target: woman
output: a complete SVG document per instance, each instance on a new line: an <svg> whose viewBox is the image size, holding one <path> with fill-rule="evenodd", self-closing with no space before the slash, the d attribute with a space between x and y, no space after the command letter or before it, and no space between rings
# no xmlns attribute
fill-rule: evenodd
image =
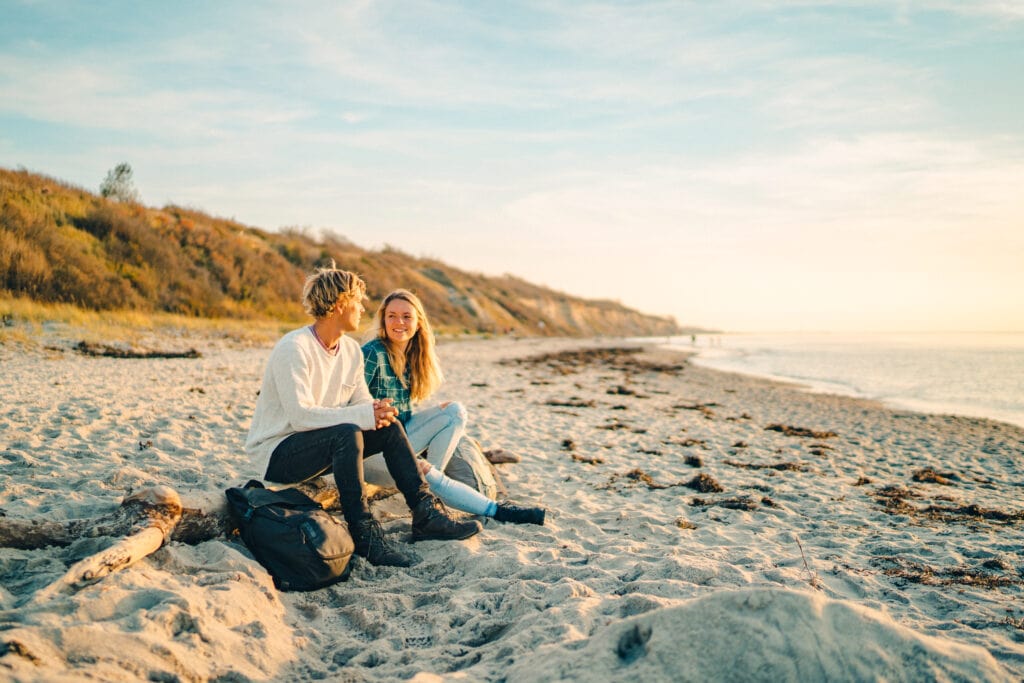
<svg viewBox="0 0 1024 683"><path fill-rule="evenodd" d="M388 469L412 512L413 539L464 539L482 530L478 521L453 519L440 501L429 490L417 466L417 458L389 401L372 399L365 383L360 345L346 334L357 330L363 310L365 283L353 273L333 268L320 268L306 279L302 300L305 311L315 319L312 324L287 333L275 346L268 360L246 444L247 452L264 471L267 481L292 484L333 472L340 504L355 544L355 552L375 565L410 566L417 558L388 542L380 525L371 515L364 485L362 458L367 454L382 452Z"/></svg>
<svg viewBox="0 0 1024 683"><path fill-rule="evenodd" d="M432 491L448 506L471 513L494 518L502 522L543 524L546 511L540 507L529 508L491 500L470 487L446 477L443 473L459 441L465 434L466 412L458 402L447 402L413 411L413 405L427 400L442 383L443 376L434 347L434 337L420 298L406 290L398 289L386 296L375 315L375 337L362 346L365 363L364 369L370 393L378 400L390 399L416 453L426 452L425 459L418 459L418 465Z"/></svg>

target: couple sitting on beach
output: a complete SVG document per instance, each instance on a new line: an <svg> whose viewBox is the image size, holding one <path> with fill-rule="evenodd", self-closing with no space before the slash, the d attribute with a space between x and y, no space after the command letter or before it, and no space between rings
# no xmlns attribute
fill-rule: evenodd
<svg viewBox="0 0 1024 683"><path fill-rule="evenodd" d="M303 292L303 307L315 320L313 324L288 333L276 344L268 360L246 447L269 481L286 484L298 483L332 472L337 486L340 505L358 554L374 565L411 566L415 557L387 541L380 525L371 515L365 490L363 458L382 452L387 470L411 511L413 540L469 538L483 529L479 521L452 517L446 506L507 522L543 524L545 510L493 501L467 485L444 476L444 470L464 433L465 411L458 403L446 402L414 412L411 405L427 399L439 385L442 377L427 316L417 296L402 289L389 294L376 312L376 336L363 347L345 333L357 331L364 308L365 284L355 273L323 267L307 278ZM425 459L416 456L425 450Z"/></svg>

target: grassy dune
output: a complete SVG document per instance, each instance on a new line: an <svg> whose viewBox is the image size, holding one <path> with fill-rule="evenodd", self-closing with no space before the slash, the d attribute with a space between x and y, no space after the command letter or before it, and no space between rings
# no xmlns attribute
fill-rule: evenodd
<svg viewBox="0 0 1024 683"><path fill-rule="evenodd" d="M227 320L248 321L242 330L278 323L294 323L302 319L296 302L305 273L334 259L339 267L357 272L367 280L371 304L396 287L407 287L421 296L439 331L453 334L514 332L525 336L646 335L679 333L675 319L636 312L612 301L586 300L534 285L510 275L492 277L458 270L436 260L415 257L394 248L366 250L335 234L314 235L300 229L271 232L175 205L154 208L131 202L116 202L52 178L23 171L0 170L0 296L0 314L25 321L62 320L144 328L157 320L172 326L204 325L197 320L218 320L213 326L223 329ZM88 318L88 311L105 313L99 318Z"/></svg>

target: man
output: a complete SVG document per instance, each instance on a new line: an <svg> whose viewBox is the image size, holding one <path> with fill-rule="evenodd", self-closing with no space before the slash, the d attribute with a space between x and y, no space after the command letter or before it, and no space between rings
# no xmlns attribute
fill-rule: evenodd
<svg viewBox="0 0 1024 683"><path fill-rule="evenodd" d="M478 521L452 519L443 503L431 494L415 462L415 455L390 400L373 400L365 383L362 354L358 342L344 334L357 330L364 308L365 284L357 275L331 267L319 269L308 278L303 289L303 307L315 320L312 325L289 332L276 344L268 361L245 448L270 481L295 484L333 471L343 513L354 541L356 553L375 565L410 566L415 557L386 542L380 523L371 516L365 492L362 458L382 451L388 470L412 512L413 540L468 538L483 529Z"/></svg>

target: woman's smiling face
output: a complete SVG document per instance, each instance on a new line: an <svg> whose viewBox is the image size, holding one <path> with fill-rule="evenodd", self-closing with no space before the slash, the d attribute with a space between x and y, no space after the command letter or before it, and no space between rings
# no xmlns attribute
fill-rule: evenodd
<svg viewBox="0 0 1024 683"><path fill-rule="evenodd" d="M402 348L413 338L418 329L418 320L414 307L408 302L397 297L387 304L384 314L384 325L387 339Z"/></svg>

